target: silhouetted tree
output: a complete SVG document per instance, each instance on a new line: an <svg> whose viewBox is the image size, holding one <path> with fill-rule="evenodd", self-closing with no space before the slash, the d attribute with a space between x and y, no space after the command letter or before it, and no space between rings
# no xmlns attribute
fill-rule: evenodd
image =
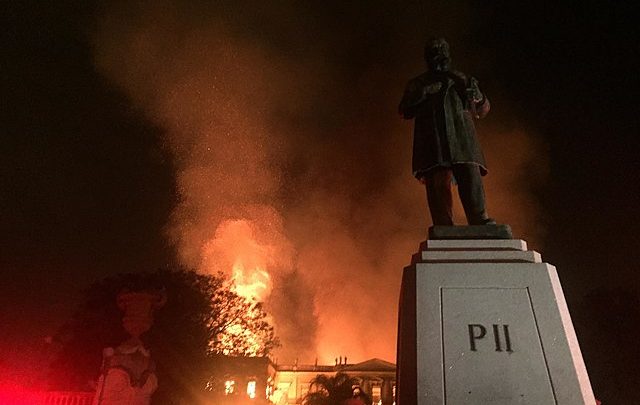
<svg viewBox="0 0 640 405"><path fill-rule="evenodd" d="M60 350L51 367L50 382L51 388L77 390L90 389L99 372L103 348L116 346L125 340L126 334L121 324L122 314L116 304L116 296L124 288L135 291L151 288L164 288L168 298L166 305L157 311L153 328L141 337L156 362L159 387L153 398L154 403L165 405L176 404L186 400L188 404L204 393L206 382L211 376L212 354L247 355L265 355L278 345L274 332L260 303L251 302L237 295L223 276L202 275L191 271L178 271L160 270L152 273L122 274L95 283L87 289L83 302L70 321L62 327L56 337Z"/></svg>

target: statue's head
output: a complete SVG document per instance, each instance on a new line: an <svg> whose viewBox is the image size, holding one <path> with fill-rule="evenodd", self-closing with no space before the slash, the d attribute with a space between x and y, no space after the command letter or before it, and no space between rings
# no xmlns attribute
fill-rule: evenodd
<svg viewBox="0 0 640 405"><path fill-rule="evenodd" d="M436 72L445 72L449 70L451 60L449 50L449 45L444 38L435 38L428 41L425 47L425 60L430 70Z"/></svg>

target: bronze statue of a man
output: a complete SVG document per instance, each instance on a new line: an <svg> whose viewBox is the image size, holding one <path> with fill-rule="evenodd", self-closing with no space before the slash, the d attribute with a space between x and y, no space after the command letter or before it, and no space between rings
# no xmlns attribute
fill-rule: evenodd
<svg viewBox="0 0 640 405"><path fill-rule="evenodd" d="M485 195L481 177L487 173L484 157L476 137L473 119L482 118L489 112L490 106L489 100L480 90L476 79L450 69L449 45L443 38L430 40L425 47L425 58L428 68L426 72L409 81L399 107L400 114L406 119L415 119L413 151L413 172L416 178L426 185L428 205L434 225L453 225L451 182L453 176L458 185L459 193L468 223L472 225L495 224L494 220L488 217L485 205Z"/></svg>

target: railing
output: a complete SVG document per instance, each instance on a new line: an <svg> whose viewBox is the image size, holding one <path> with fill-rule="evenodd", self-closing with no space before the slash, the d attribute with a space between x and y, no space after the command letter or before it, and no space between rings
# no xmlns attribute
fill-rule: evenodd
<svg viewBox="0 0 640 405"><path fill-rule="evenodd" d="M92 392L62 392L56 391L54 392L46 392L40 394L41 400L40 404L45 405L91 405L93 398L95 394Z"/></svg>

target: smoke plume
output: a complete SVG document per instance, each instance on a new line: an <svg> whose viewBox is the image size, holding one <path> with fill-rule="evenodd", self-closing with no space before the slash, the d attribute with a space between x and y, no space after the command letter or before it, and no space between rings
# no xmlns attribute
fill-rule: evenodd
<svg viewBox="0 0 640 405"><path fill-rule="evenodd" d="M331 362L333 358L346 355L353 362L377 356L394 361L397 299L401 271L426 235L428 223L424 190L410 175L411 123L401 121L394 112L406 78L419 73L421 37L397 22L407 11L388 4L351 9L342 2L313 6L288 1L254 2L181 3L162 1L109 2L100 11L94 39L96 67L127 94L134 105L165 130L165 145L173 160L179 201L166 228L181 262L203 272L224 271L247 289L243 292L267 303L283 345L276 357L286 362L298 358L304 362ZM531 194L536 182L544 176L544 161L533 159L542 146L524 130L487 123L480 130L491 173L486 182L491 216L512 225L517 236L540 238L539 213ZM351 24L335 23L335 15L353 19Z"/></svg>

